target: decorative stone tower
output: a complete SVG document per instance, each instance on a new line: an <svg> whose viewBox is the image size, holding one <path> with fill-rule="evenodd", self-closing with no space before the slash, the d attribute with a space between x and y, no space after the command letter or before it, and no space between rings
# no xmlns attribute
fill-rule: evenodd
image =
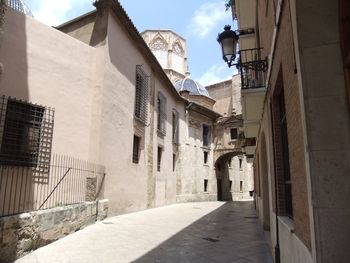
<svg viewBox="0 0 350 263"><path fill-rule="evenodd" d="M170 80L174 83L179 80L184 78L190 73L188 72L187 55L186 40L172 31L170 30L146 30L141 33L142 36L149 47L158 60L160 64L168 76Z"/></svg>
<svg viewBox="0 0 350 263"><path fill-rule="evenodd" d="M33 17L33 15L31 11L26 4L24 0L7 0L7 6L15 10L23 13L29 16Z"/></svg>

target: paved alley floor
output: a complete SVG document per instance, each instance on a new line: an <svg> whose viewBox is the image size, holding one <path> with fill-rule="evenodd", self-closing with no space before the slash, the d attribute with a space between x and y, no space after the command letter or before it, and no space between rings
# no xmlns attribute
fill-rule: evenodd
<svg viewBox="0 0 350 263"><path fill-rule="evenodd" d="M223 262L228 263L272 263L270 252L261 227L254 211L252 202L201 202L193 203L177 204L119 216L108 218L46 246L16 261L16 263L53 263L60 262L71 263L94 262L98 263L111 262L121 263L128 262L142 263L147 262L181 263L185 262L198 263L212 262L217 263Z"/></svg>

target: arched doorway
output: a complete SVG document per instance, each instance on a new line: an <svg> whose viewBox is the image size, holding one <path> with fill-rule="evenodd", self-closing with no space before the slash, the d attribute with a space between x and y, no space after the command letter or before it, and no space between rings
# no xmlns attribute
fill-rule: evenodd
<svg viewBox="0 0 350 263"><path fill-rule="evenodd" d="M266 135L262 134L261 139L262 139L261 143L260 160L260 172L262 183L261 181L262 187L262 195L263 217L263 226L265 230L270 230L270 213L269 202L270 204L269 192L268 173L267 153L265 136Z"/></svg>

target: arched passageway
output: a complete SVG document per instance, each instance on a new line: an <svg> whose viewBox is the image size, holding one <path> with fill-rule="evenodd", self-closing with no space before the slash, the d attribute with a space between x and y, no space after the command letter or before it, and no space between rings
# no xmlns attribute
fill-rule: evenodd
<svg viewBox="0 0 350 263"><path fill-rule="evenodd" d="M228 152L218 157L215 163L215 168L217 183L217 200L220 201L232 201L232 180L230 180L229 169L230 164L230 160L234 157L239 155L243 155L243 153L241 152Z"/></svg>

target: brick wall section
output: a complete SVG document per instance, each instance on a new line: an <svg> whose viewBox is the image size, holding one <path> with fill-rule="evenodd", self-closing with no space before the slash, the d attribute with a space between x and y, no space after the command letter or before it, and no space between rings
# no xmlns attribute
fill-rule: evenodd
<svg viewBox="0 0 350 263"><path fill-rule="evenodd" d="M294 229L295 233L311 251L310 236L309 207L308 201L306 173L301 116L301 111L297 76L294 71L295 67L293 40L290 17L289 2L284 1L280 25L272 68L270 82L271 86L268 92L268 96L272 97L274 94L278 94L277 89L281 87L278 83L278 77L281 73L283 83L286 109L289 147L289 158L293 197L293 213ZM273 1L267 1L270 5L266 17L265 12L264 1L259 1L259 10L258 16L261 46L264 47L263 52L263 56L269 53L271 48L273 27L274 23L274 15ZM281 164L280 157L276 156L277 171L283 168L277 164ZM284 194L280 191L278 194L279 202L282 203ZM272 184L272 192L275 188Z"/></svg>

